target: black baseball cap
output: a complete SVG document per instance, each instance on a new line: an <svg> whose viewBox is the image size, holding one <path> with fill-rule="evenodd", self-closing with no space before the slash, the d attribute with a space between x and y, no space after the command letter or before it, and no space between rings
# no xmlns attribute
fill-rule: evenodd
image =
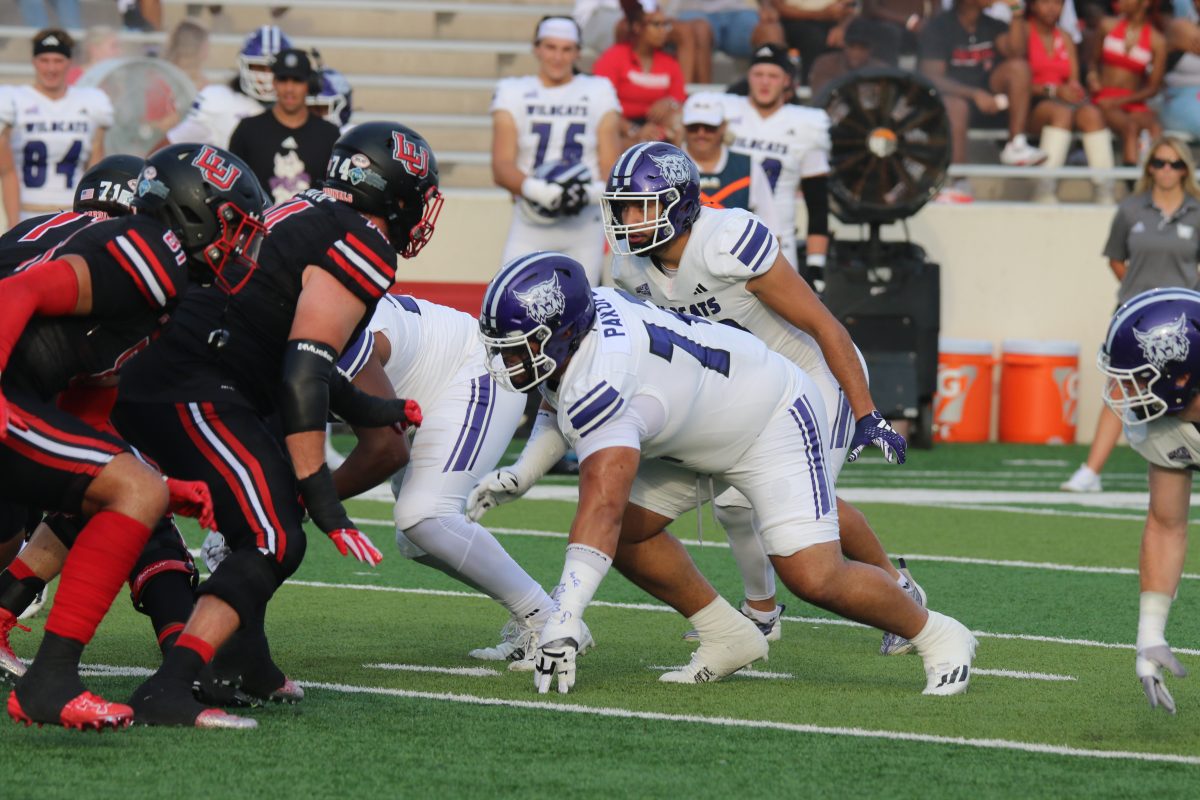
<svg viewBox="0 0 1200 800"><path fill-rule="evenodd" d="M754 50L751 61L751 66L759 64L771 64L781 67L790 78L795 78L795 67L789 56L787 49L776 44L764 44Z"/></svg>
<svg viewBox="0 0 1200 800"><path fill-rule="evenodd" d="M275 78L284 79L291 79L306 81L313 75L314 71L309 56L305 51L297 49L284 49L277 54L272 63L272 72Z"/></svg>

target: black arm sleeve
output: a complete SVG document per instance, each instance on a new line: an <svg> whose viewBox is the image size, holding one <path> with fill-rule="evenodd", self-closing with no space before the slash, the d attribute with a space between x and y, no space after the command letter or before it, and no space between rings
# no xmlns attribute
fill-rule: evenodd
<svg viewBox="0 0 1200 800"><path fill-rule="evenodd" d="M360 427L373 428L384 427L399 423L408 424L407 400L380 397L364 392L352 384L341 371L337 371L332 375L329 391L330 409L339 417L349 424Z"/></svg>
<svg viewBox="0 0 1200 800"><path fill-rule="evenodd" d="M285 435L325 429L330 401L329 390L337 358L337 351L327 344L312 340L294 340L288 342L283 365L283 388L280 406Z"/></svg>
<svg viewBox="0 0 1200 800"><path fill-rule="evenodd" d="M805 202L808 216L807 231L808 235L829 235L828 216L829 211L828 190L828 175L821 175L807 178L801 178L801 189Z"/></svg>

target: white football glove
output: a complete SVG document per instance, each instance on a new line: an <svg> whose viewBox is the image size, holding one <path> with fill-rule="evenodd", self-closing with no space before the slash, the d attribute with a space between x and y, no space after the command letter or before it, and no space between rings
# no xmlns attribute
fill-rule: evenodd
<svg viewBox="0 0 1200 800"><path fill-rule="evenodd" d="M200 548L202 559L210 573L214 572L222 561L230 555L231 550L222 534L215 530L209 532Z"/></svg>
<svg viewBox="0 0 1200 800"><path fill-rule="evenodd" d="M524 480L520 472L511 468L504 468L484 474L468 496L466 514L472 521L478 522L487 511L499 505L511 502L520 498L531 488L533 481Z"/></svg>
<svg viewBox="0 0 1200 800"><path fill-rule="evenodd" d="M1176 712L1175 703L1164 682L1161 669L1165 668L1178 678L1186 677L1187 671L1172 653L1168 645L1163 644L1137 650L1136 665L1136 674L1141 679L1146 696L1152 709L1162 706L1165 711L1172 714Z"/></svg>
<svg viewBox="0 0 1200 800"><path fill-rule="evenodd" d="M561 205L565 188L560 184L548 182L542 179L530 176L524 179L521 186L521 195L525 198L550 211L554 211Z"/></svg>
<svg viewBox="0 0 1200 800"><path fill-rule="evenodd" d="M539 694L548 694L554 676L558 675L558 692L565 695L574 686L576 678L576 657L580 641L584 638L581 620L568 611L554 611L542 630L540 643L534 659L534 676L535 686Z"/></svg>

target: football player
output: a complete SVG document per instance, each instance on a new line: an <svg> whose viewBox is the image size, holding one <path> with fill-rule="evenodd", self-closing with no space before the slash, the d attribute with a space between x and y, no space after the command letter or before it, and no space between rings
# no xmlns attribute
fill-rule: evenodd
<svg viewBox="0 0 1200 800"><path fill-rule="evenodd" d="M838 541L837 509L827 459L827 418L820 391L802 370L749 333L687 314L665 310L617 289L591 289L580 264L559 253L535 253L505 265L486 289L479 325L489 353L488 367L498 383L526 393L538 387L556 428L542 433L564 437L580 456L579 504L571 529L561 581L552 594L559 604L542 630L535 665L537 691L546 692L557 674L559 692L568 692L575 680L575 654L582 640L582 615L610 566L614 565L634 583L690 619L701 642L688 665L660 676L664 682L687 683L716 681L767 655L768 643L758 628L717 594L665 527L692 506L698 476L706 475L745 494L756 511L758 536L787 587L808 601L846 617L906 636L924 658L927 695L950 695L966 691L976 640L955 620L921 607L880 569L844 559ZM682 225L699 210L698 196L671 204L682 215L673 221ZM643 229L628 236L643 244L658 235Z"/></svg>
<svg viewBox="0 0 1200 800"><path fill-rule="evenodd" d="M783 255L793 267L798 266L795 228L797 191L803 192L807 213L806 261L810 275L820 278L828 249L828 193L827 180L831 145L829 137L830 119L822 109L786 104L785 96L795 77L794 68L785 49L774 45L763 45L755 51L748 73L749 96L725 95L728 126L734 137L731 150L751 155L762 168L772 186L779 228L772 231L779 238Z"/></svg>
<svg viewBox="0 0 1200 800"><path fill-rule="evenodd" d="M781 254L779 245L761 220L742 209L719 210L701 207L698 169L680 150L666 143L645 143L630 149L619 159L604 196L605 228L614 252L613 277L619 288L669 310L726 323L750 332L805 371L822 394L827 418L826 467L834 483L848 455L852 461L866 445L878 443L890 459L905 460L905 442L875 410L860 356L844 327L834 318ZM774 573L756 531L753 511L745 496L732 488L714 499L714 513L725 529L744 581L746 602L741 609L773 640L780 638L782 606L776 605ZM837 499L841 544L848 557L883 569L922 606L926 600L920 587L891 563L867 520L855 507ZM476 505L508 500L499 472L483 479ZM892 633L885 633L881 649L885 655L911 652L911 644ZM523 485L532 476L541 477L532 464L519 462L513 469Z"/></svg>
<svg viewBox="0 0 1200 800"><path fill-rule="evenodd" d="M497 646L472 650L470 656L486 660L511 660L513 669L531 669L537 635L555 603L488 531L464 514L467 496L477 480L498 463L520 422L526 403L520 394L499 390L487 371L476 319L467 314L417 298L390 294L380 302L366 330L345 352L338 366L363 390L376 395L414 398L422 408L423 422L409 446L388 428L357 428L357 444L333 476L341 498L354 496L392 477L396 500L394 511L397 543L402 555L444 572L495 599L512 615Z"/></svg>
<svg viewBox="0 0 1200 800"><path fill-rule="evenodd" d="M189 205L188 222L181 215L164 220L138 214L95 223L74 234L50 260L35 261L1 280L0 349L0 464L7 479L0 492L5 504L85 516L63 567L57 594L37 656L8 698L7 711L17 721L79 728L127 725L133 717L130 706L108 702L85 691L78 675L79 656L147 544L152 529L168 509L199 518L203 526L212 527L211 497L203 483L167 479L134 454L124 441L53 405L53 398L78 377L93 379L113 374L155 334L189 281L214 281L230 261L255 247L260 232L261 192L253 181L207 188L200 166L223 156L211 147L182 146L160 152L157 172L148 165L141 173L139 193ZM11 612L0 610L0 629L11 630ZM14 573L17 583L30 576Z"/></svg>
<svg viewBox="0 0 1200 800"><path fill-rule="evenodd" d="M68 86L67 79L74 42L64 30L48 29L38 32L33 39L34 83L30 86L13 86L0 89L0 183L5 213L10 227L21 220L67 208L71 202L78 176L104 156L104 134L113 121L113 109L108 97L99 89Z"/></svg>
<svg viewBox="0 0 1200 800"><path fill-rule="evenodd" d="M190 142L227 147L233 131L242 119L262 113L275 99L271 68L272 60L277 53L292 46L289 40L276 25L266 25L257 29L246 38L238 57L238 74L227 84L209 84L200 90L184 118L166 134L163 144Z"/></svg>
<svg viewBox="0 0 1200 800"><path fill-rule="evenodd" d="M1107 377L1104 402L1121 418L1129 444L1148 462L1149 506L1141 543L1139 572L1141 589L1135 669L1151 708L1160 707L1174 715L1177 706L1164 681L1164 670L1183 678L1187 673L1170 649L1165 633L1170 608L1179 587L1188 545L1187 532L1193 472L1200 467L1200 293L1190 289L1153 289L1129 299L1114 313L1098 358L1098 368Z"/></svg>
<svg viewBox="0 0 1200 800"><path fill-rule="evenodd" d="M331 408L350 423L368 428L420 422L417 404L371 397L356 390L335 369L338 353L369 320L372 311L394 282L397 254L412 259L431 238L442 201L435 157L423 137L403 125L376 121L355 127L335 143L322 190L309 190L265 213L268 234L257 263L235 274L226 269L218 286L194 288L183 298L169 328L123 373L114 420L120 430L167 470L204 480L212 489L217 522L232 551L199 588L195 611L158 671L134 691L131 701L140 723L206 727L255 727L255 721L207 709L192 697L191 686L218 649L233 652L245 690L262 698L292 687L271 661L264 630L266 605L280 584L299 567L306 545L302 519L305 511L341 552L374 566L383 556L346 515L324 457L325 424ZM208 161L214 181L244 177L231 161ZM180 210L140 194L148 213L173 218ZM275 430L274 416L282 423L283 443Z"/></svg>
<svg viewBox="0 0 1200 800"><path fill-rule="evenodd" d="M349 130L352 111L353 90L349 82L341 72L330 67L321 66L319 73L319 88L317 93L307 98L307 103L311 111L318 116L338 126L343 134Z"/></svg>
<svg viewBox="0 0 1200 800"><path fill-rule="evenodd" d="M569 253L584 265L592 282L598 285L602 267L604 247L599 201L604 179L620 151L619 136L620 107L610 81L576 73L575 66L580 54L580 29L571 17L551 16L539 21L532 48L539 65L538 74L500 80L490 106L493 121L492 166L494 182L511 193L517 202L501 262L534 250L555 250Z"/></svg>

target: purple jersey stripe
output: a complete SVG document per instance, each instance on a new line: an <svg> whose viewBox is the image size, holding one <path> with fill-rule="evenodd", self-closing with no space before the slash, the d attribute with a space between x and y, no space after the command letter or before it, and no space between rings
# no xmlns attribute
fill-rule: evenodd
<svg viewBox="0 0 1200 800"><path fill-rule="evenodd" d="M493 406L493 386L489 375L483 375L478 380L478 397L473 412L470 416L469 427L461 450L454 464L453 471L467 471L474 462L477 456L485 435Z"/></svg>
<svg viewBox="0 0 1200 800"><path fill-rule="evenodd" d="M737 253L749 234L753 231L757 223L755 219L751 219L748 223L747 226L731 250L730 253Z"/></svg>
<svg viewBox="0 0 1200 800"><path fill-rule="evenodd" d="M587 392L577 401L570 406L567 410L568 415L572 414L581 406L590 400L601 390L608 386L607 382L602 381Z"/></svg>
<svg viewBox="0 0 1200 800"><path fill-rule="evenodd" d="M598 418L585 430L578 430L581 436L589 434L599 429L608 421L620 411L624 404L624 400L618 400L618 402L610 407L603 415Z"/></svg>
<svg viewBox="0 0 1200 800"><path fill-rule="evenodd" d="M353 380L366 364L374 350L374 337L370 331L364 330L344 350L338 362L337 367L348 380Z"/></svg>
<svg viewBox="0 0 1200 800"><path fill-rule="evenodd" d="M735 249L734 255L744 265L753 269L757 267L755 259L770 234L765 225L755 222L755 227L753 232L745 246L739 250Z"/></svg>
<svg viewBox="0 0 1200 800"><path fill-rule="evenodd" d="M816 422L814 413L806 398L800 396L793 404L789 410L797 424L803 440L808 463L809 475L813 493L814 508L816 512L815 519L820 519L832 510L831 494L827 479L824 461L824 454L819 435L819 427Z"/></svg>
<svg viewBox="0 0 1200 800"><path fill-rule="evenodd" d="M446 463L443 468L443 472L451 471L453 465L458 457L464 441L470 430L470 425L479 393L478 381L474 378L471 382L471 393L457 440Z"/></svg>
<svg viewBox="0 0 1200 800"><path fill-rule="evenodd" d="M570 417L570 423L575 430L581 432L591 424L598 417L612 406L620 403L620 396L616 389L607 386L592 402Z"/></svg>

